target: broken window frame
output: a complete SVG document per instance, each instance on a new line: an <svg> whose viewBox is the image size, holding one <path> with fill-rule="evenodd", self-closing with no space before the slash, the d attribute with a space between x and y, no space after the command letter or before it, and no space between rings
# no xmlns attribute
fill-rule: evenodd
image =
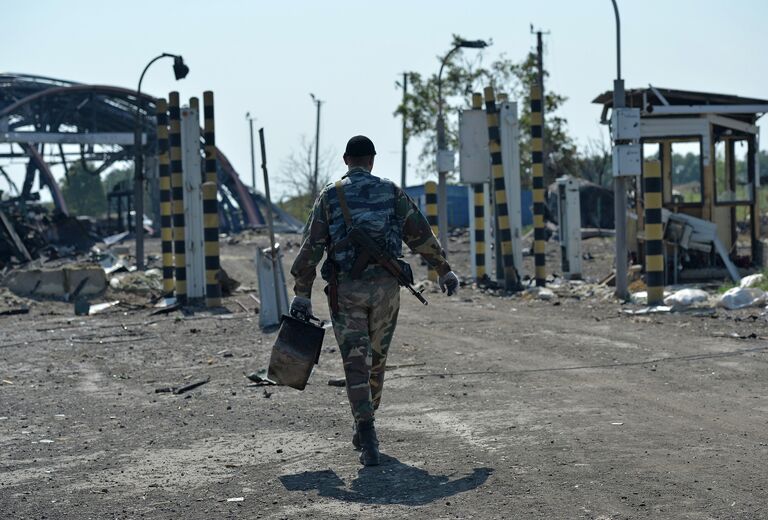
<svg viewBox="0 0 768 520"><path fill-rule="evenodd" d="M662 170L662 174L663 184L669 183L669 189L663 189L663 204L678 207L702 208L704 204L704 159L703 140L701 135L692 135L688 136L677 136L667 139L659 139L669 143L669 165L666 172L664 170L665 160L665 146L661 146ZM681 202L675 202L674 197L675 182L673 178L674 172L674 152L673 148L675 144L687 144L692 143L698 144L698 159L699 173L698 177L699 191L699 201L689 202L684 200Z"/></svg>
<svg viewBox="0 0 768 520"><path fill-rule="evenodd" d="M718 206L750 206L754 203L756 189L754 175L754 170L751 166L751 157L753 152L752 140L747 136L726 136L718 138L713 145L713 152L714 203ZM747 150L744 159L744 165L746 172L746 184L747 198L735 198L738 180L737 173L737 163L735 153L736 142L746 142ZM721 200L719 187L720 181L719 176L722 172L724 176L722 180L731 185L730 190L734 194L734 198ZM723 162L724 171L720 171L718 164L717 148L718 144L725 144Z"/></svg>

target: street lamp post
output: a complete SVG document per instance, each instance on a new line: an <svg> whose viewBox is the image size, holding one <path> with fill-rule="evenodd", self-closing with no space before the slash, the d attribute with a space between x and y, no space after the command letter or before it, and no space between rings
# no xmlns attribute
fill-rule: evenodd
<svg viewBox="0 0 768 520"><path fill-rule="evenodd" d="M144 68L139 79L137 91L137 103L135 119L134 144L135 155L134 170L134 200L136 251L137 270L143 271L145 266L144 257L144 237L143 218L144 208L143 199L144 185L142 129L141 112L143 108L143 100L141 92L141 86L146 72L153 63L165 57L170 57L174 59L173 69L176 80L183 79L188 74L189 69L184 63L182 56L167 53L163 53L152 59Z"/></svg>
<svg viewBox="0 0 768 520"><path fill-rule="evenodd" d="M615 285L615 295L620 299L628 299L627 264L626 228L626 206L627 178L622 175L614 176L614 207L615 229L615 262L616 266ZM616 40L617 76L613 86L613 111L625 107L625 97L624 82L621 75L620 17L616 0L612 0L616 23ZM612 152L616 153L616 144Z"/></svg>
<svg viewBox="0 0 768 520"><path fill-rule="evenodd" d="M448 168L444 168L444 159L440 159L447 148L443 110L442 83L442 73L445 66L452 55L461 48L468 48L483 49L489 44L482 40L460 40L455 43L453 48L446 54L441 63L437 79L438 97L437 135L438 195L438 217L439 241L443 250L447 253L447 245L448 241L447 236L448 221L447 208L447 178Z"/></svg>
<svg viewBox="0 0 768 520"><path fill-rule="evenodd" d="M249 122L250 136L251 166L252 180L252 188L255 194L256 190L256 178L255 159L254 142L253 125L253 121L257 119L250 116L250 112L246 112L246 118Z"/></svg>
<svg viewBox="0 0 768 520"><path fill-rule="evenodd" d="M315 96L314 94L310 93L311 98L316 105L316 128L315 151L314 169L311 193L311 202L312 204L317 196L318 191L319 165L319 146L320 124L320 113L322 101Z"/></svg>

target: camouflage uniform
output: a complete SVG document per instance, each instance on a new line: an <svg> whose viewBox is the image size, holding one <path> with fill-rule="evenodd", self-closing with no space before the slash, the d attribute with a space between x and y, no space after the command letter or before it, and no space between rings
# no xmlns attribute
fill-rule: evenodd
<svg viewBox="0 0 768 520"><path fill-rule="evenodd" d="M378 265L369 265L358 279L352 279L349 272L354 261L349 249L337 247L347 234L335 184L329 184L319 195L307 222L300 251L290 271L295 280L295 295L311 299L311 290L316 274L316 267L327 250L330 254L321 271L324 279L331 284L335 267L337 275L338 305L330 314L344 365L348 396L354 418L358 422L371 419L381 400L387 354L395 329L399 308L400 291L397 280ZM400 256L403 241L415 252L420 254L441 275L451 270L428 222L411 199L390 181L376 177L366 170L353 167L342 180L345 198L355 227L360 227L395 256Z"/></svg>

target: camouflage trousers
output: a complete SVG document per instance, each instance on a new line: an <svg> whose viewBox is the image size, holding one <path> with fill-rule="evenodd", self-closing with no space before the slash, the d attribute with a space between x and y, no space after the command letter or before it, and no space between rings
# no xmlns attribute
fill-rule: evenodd
<svg viewBox="0 0 768 520"><path fill-rule="evenodd" d="M381 401L387 355L396 326L400 300L400 292L398 282L391 276L387 274L373 279L355 280L347 279L340 282L338 286L338 311L331 314L335 336L340 349L345 373L347 393L353 416L357 422L368 420L372 418Z"/></svg>

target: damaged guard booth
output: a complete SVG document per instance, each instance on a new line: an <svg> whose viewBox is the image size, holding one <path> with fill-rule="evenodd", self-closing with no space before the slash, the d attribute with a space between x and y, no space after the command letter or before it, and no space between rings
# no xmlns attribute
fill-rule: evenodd
<svg viewBox="0 0 768 520"><path fill-rule="evenodd" d="M758 160L759 130L755 123L768 109L768 101L729 95L657 88L650 86L646 89L627 90L627 107L640 108L641 161L658 160L661 165L664 224L674 221L676 213L683 222L688 216L714 223L717 235L733 265L743 269L762 268L764 259L761 240ZM678 251L676 239L670 236L671 226L666 224L665 243L667 283L725 277L728 260L723 261L713 247L691 247ZM636 179L628 194L630 213L627 225L628 249L637 261L643 263L643 177ZM612 106L612 92L608 91L592 101L603 106L601 121L607 124Z"/></svg>

